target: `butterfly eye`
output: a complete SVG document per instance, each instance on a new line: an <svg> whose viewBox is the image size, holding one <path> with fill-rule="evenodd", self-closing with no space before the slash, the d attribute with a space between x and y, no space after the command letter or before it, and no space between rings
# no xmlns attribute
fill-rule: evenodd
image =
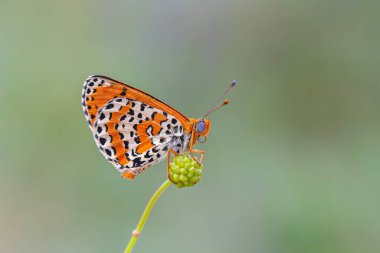
<svg viewBox="0 0 380 253"><path fill-rule="evenodd" d="M199 121L198 123L197 121L196 127L196 131L199 133L201 133L205 131L205 122L203 121Z"/></svg>
<svg viewBox="0 0 380 253"><path fill-rule="evenodd" d="M199 143L205 143L206 141L206 136L199 136L197 140Z"/></svg>

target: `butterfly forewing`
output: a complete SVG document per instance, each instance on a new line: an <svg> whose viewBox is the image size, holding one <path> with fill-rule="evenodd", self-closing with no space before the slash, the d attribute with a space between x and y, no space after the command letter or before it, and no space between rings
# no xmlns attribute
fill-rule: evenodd
<svg viewBox="0 0 380 253"><path fill-rule="evenodd" d="M181 122L187 133L191 132L191 121L185 116L165 103L142 91L130 86L107 77L101 76L91 76L85 81L82 93L82 104L85 116L89 124L93 125L98 112L105 104L115 98L128 98L132 100L139 101L172 115Z"/></svg>

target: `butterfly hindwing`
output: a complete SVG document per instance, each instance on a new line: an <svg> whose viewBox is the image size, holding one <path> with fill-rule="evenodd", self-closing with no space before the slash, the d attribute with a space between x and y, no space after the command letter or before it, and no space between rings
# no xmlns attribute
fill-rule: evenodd
<svg viewBox="0 0 380 253"><path fill-rule="evenodd" d="M121 172L130 171L137 174L164 158L169 148L174 149L177 153L182 153L184 147L187 147L189 140L189 135L185 133L183 125L173 116L163 111L142 102L126 98L115 98L107 102L97 111L96 116L92 124L93 135L99 149L104 156Z"/></svg>

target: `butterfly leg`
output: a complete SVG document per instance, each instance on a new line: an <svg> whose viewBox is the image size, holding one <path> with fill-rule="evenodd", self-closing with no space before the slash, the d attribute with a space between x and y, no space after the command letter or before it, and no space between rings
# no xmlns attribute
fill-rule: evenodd
<svg viewBox="0 0 380 253"><path fill-rule="evenodd" d="M204 157L205 151L201 150L193 149L188 150L190 151L193 157L198 163L200 165L202 164ZM201 156L199 160L194 157L194 153L200 154Z"/></svg>
<svg viewBox="0 0 380 253"><path fill-rule="evenodd" d="M170 181L174 183L170 177L169 168L170 170L170 164L171 158L170 154L172 153L174 156L178 156L179 154L175 151L173 149L169 149L168 151L167 160L167 177Z"/></svg>

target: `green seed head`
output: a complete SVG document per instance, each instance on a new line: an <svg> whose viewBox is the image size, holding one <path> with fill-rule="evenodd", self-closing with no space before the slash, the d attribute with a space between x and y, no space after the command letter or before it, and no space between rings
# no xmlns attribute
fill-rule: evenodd
<svg viewBox="0 0 380 253"><path fill-rule="evenodd" d="M194 159L193 157L186 153L185 154L176 156L173 161L169 166L169 175L172 182L180 188L186 187L190 187L194 185L201 180L203 169L203 165L199 165Z"/></svg>

